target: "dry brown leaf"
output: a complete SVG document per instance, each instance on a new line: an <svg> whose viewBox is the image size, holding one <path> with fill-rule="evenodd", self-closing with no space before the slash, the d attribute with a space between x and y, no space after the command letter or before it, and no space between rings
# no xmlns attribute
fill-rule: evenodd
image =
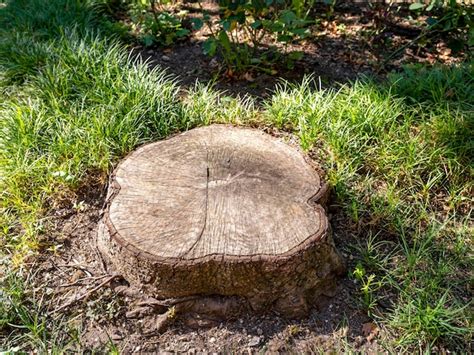
<svg viewBox="0 0 474 355"><path fill-rule="evenodd" d="M243 74L243 79L247 80L245 81L253 82L254 80L254 79L251 74L250 72L247 72Z"/></svg>
<svg viewBox="0 0 474 355"><path fill-rule="evenodd" d="M232 79L234 77L234 73L232 69L230 68L225 72L224 76L230 79Z"/></svg>
<svg viewBox="0 0 474 355"><path fill-rule="evenodd" d="M368 342L370 342L376 337L379 332L379 329L376 324L372 322L367 322L369 323L364 323L362 326L362 332Z"/></svg>

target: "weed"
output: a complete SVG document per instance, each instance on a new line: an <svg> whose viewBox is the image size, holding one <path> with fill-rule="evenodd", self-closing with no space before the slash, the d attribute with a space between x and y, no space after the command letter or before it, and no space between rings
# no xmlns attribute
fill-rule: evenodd
<svg viewBox="0 0 474 355"><path fill-rule="evenodd" d="M186 13L182 12L175 14L158 7L163 2L149 1L141 1L130 1L128 5L128 10L132 22L130 26L133 31L137 33L140 40L146 46L150 46L156 43L167 47L180 39L187 37L190 31L183 27L182 20Z"/></svg>
<svg viewBox="0 0 474 355"><path fill-rule="evenodd" d="M375 292L382 286L382 282L376 280L376 274L367 274L364 268L360 262L356 267L352 273L352 275L360 284L360 291L362 295L362 300L364 308L366 309L369 315L375 307L377 302L375 295Z"/></svg>
<svg viewBox="0 0 474 355"><path fill-rule="evenodd" d="M228 69L228 73L239 72L250 69L258 69L270 72L269 65L279 59L284 59L289 68L293 67L295 61L301 59L303 52L297 52L287 53L288 44L293 41L303 39L310 34L308 27L310 23L307 19L306 9L313 1L294 1L290 3L270 0L264 1L248 1L234 2L226 0L220 0L219 5L219 13L220 19L216 26L212 23L209 14L202 10L202 18L194 20L195 29L199 29L206 23L211 35L203 45L204 52L212 57L220 52ZM269 37L283 45L286 56L281 56L275 51L264 50L262 42L265 37ZM261 49L265 52L260 54ZM272 61L271 57L275 57Z"/></svg>
<svg viewBox="0 0 474 355"><path fill-rule="evenodd" d="M433 301L425 299L425 294L421 297L412 298L412 295L402 295L399 304L390 317L389 324L394 328L401 332L401 337L397 340L400 345L413 343L426 344L426 350L429 350L440 336L449 337L451 341L462 340L469 332L465 313L467 306L453 305L448 305L448 299L449 289L438 299Z"/></svg>
<svg viewBox="0 0 474 355"><path fill-rule="evenodd" d="M0 277L0 339L2 346L2 351L11 352L27 351L29 349L34 349L40 352L55 352L60 349L64 351L70 348L75 348L78 343L75 334L75 329L69 327L67 320L63 317L57 320L52 320L48 315L47 303L44 299L45 294L37 294L24 280L29 278L17 271L10 271Z"/></svg>

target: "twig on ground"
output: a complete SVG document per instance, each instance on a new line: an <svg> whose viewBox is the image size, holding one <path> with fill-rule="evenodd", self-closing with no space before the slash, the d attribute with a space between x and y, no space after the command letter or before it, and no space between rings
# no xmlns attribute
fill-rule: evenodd
<svg viewBox="0 0 474 355"><path fill-rule="evenodd" d="M101 283L87 292L76 298L67 302L58 308L52 311L51 313L56 313L70 306L76 302L77 302L88 297L88 296L101 288L106 284L112 280L120 276L121 275L111 275L105 280Z"/></svg>
<svg viewBox="0 0 474 355"><path fill-rule="evenodd" d="M94 239L94 245L93 250L96 255L97 255L99 262L101 268L104 273L107 273L108 270L106 261L105 261L103 256L99 249L98 243L97 232Z"/></svg>
<svg viewBox="0 0 474 355"><path fill-rule="evenodd" d="M94 276L93 275L92 271L91 271L86 267L82 265L77 263L78 264L64 264L60 265L58 264L54 264L54 265L59 271L59 268L74 268L79 269L85 273L90 277Z"/></svg>
<svg viewBox="0 0 474 355"><path fill-rule="evenodd" d="M74 282L62 284L57 286L58 287L60 288L69 287L75 286L84 285L84 281L93 280L99 280L104 278L105 277L110 276L108 275L101 275L103 276L92 277L88 277L82 278Z"/></svg>
<svg viewBox="0 0 474 355"><path fill-rule="evenodd" d="M171 307L177 305L177 304L195 300L200 299L203 297L201 296L186 296L188 297L176 298L162 300L158 300L154 298L151 298L144 301L138 303L137 305L141 307L146 306Z"/></svg>

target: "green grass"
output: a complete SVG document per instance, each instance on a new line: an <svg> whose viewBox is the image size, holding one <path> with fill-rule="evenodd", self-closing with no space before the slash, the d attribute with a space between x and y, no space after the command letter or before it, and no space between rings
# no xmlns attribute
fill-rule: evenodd
<svg viewBox="0 0 474 355"><path fill-rule="evenodd" d="M433 70L410 68L390 78L390 82L381 88L370 82L358 82L335 91L313 91L309 81L297 86L283 85L267 104L268 120L282 128L297 132L305 149L314 147L325 167L338 200L348 218L346 233L359 242L358 251L361 258L353 274L360 286L362 304L372 316L396 333L397 340L390 345L399 351L415 345L425 350L440 342L460 351L472 337L471 296L469 290L469 275L472 268L472 253L473 163L474 101L471 96L474 89L473 66L466 66L447 69L434 68ZM378 307L377 299L391 295L391 309L387 312Z"/></svg>
<svg viewBox="0 0 474 355"><path fill-rule="evenodd" d="M56 0L47 2L36 0L16 0L0 4L0 209L0 252L1 258L0 315L0 347L46 350L78 345L76 330L58 332L68 321L50 319L41 294L31 292L27 269L22 264L25 256L43 251L37 240L51 228L44 217L60 203L71 203L77 190L88 183L103 184L109 171L119 159L140 144L200 125L221 122L251 125L262 124L292 132L299 137L303 148L314 152L325 168L346 225L334 227L337 239L351 242L344 248L358 258L349 272L360 289L360 307L390 334L383 344L392 351L415 349L426 352L435 347L459 351L468 351L472 335L472 295L469 290L472 267L472 245L474 94L473 66L469 64L448 68L411 67L391 76L383 86L370 80L361 80L334 90L314 90L310 77L299 85L282 84L260 109L251 98L234 99L215 92L211 87L198 84L183 96L176 81L158 69L150 70L146 64L131 60L123 46L110 33L111 23L103 13L104 3L97 1Z"/></svg>
<svg viewBox="0 0 474 355"><path fill-rule="evenodd" d="M48 56L37 73L23 75L24 84L12 88L1 108L2 120L2 165L4 173L5 194L9 202L8 213L34 215L36 211L41 214L46 199L69 187L75 188L90 172L106 172L113 160L148 140L163 137L180 127L176 85L161 72L155 71L149 72L143 64L131 65L117 44L112 45L88 35L81 40L73 31L62 38L40 46L48 47ZM21 47L30 49L35 47L36 43L32 41ZM36 228L29 219L22 225ZM11 80L7 73L4 80ZM34 233L26 229L25 233Z"/></svg>

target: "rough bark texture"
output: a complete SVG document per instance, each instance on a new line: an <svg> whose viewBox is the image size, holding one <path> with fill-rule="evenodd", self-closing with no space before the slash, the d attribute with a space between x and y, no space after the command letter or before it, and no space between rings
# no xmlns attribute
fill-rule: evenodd
<svg viewBox="0 0 474 355"><path fill-rule="evenodd" d="M289 316L298 316L306 313L309 305L318 295L331 292L335 275L343 271L342 260L333 245L325 212L321 204L327 199L327 189L316 172L297 150L260 131L220 125L214 125L192 130L169 139L144 146L132 153L120 164L112 175L104 218L99 230L99 245L102 251L129 282L158 298L177 298L195 295L228 297L236 305L235 296L239 297L255 311L264 311L271 307Z"/></svg>

